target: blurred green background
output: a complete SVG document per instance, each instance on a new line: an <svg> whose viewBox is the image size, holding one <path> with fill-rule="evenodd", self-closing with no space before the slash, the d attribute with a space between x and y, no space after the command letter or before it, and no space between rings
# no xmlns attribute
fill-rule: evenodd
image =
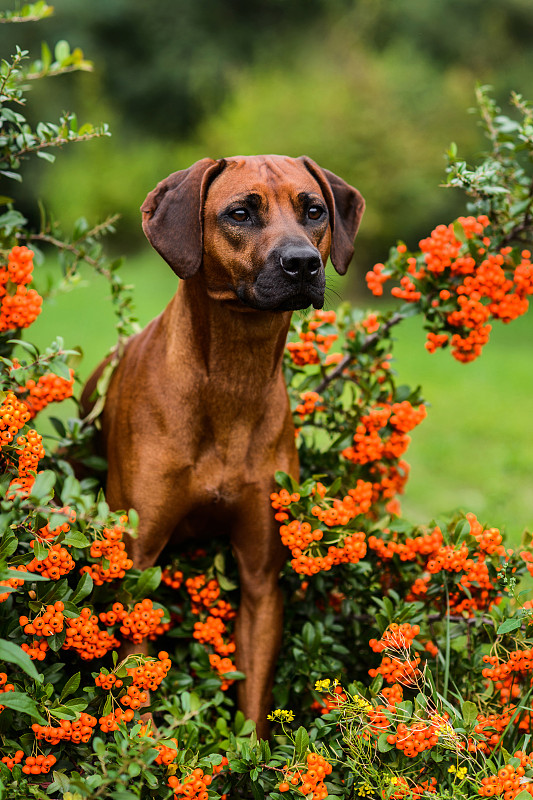
<svg viewBox="0 0 533 800"><path fill-rule="evenodd" d="M444 151L455 140L464 159L473 161L485 146L476 118L470 114L476 82L493 85L496 98L504 107L513 89L533 99L533 3L529 0L259 0L255 2L207 0L56 0L54 17L37 25L0 26L1 53L10 55L16 42L38 57L43 39L52 46L63 37L95 63L95 70L37 82L31 96L31 117L54 121L63 110L76 111L79 121L108 122L114 136L63 149L53 166L37 159L27 165L20 207L36 220L36 198L40 198L67 226L82 214L95 222L116 211L122 216L109 249L129 256L124 275L135 284L140 321L144 324L165 305L176 285L176 278L143 239L138 208L158 180L202 157L271 152L310 156L360 189L368 203L349 276L332 281L334 293L365 306L376 302L365 293L362 276L400 238L412 247L435 226L465 211L464 198L455 191L438 188L444 177ZM509 326L494 326L493 339L480 360L470 365L457 364L448 353L426 354L419 323L413 320L398 331L397 369L403 381L422 385L431 407L428 419L415 431L408 457L413 470L403 506L407 515L420 522L456 506L475 511L485 521L508 528L514 539L533 522L533 426L530 397L533 385L529 359L533 322L528 317ZM113 318L104 283L91 279L91 286L54 299L34 327L43 345L58 333L85 352L81 375L85 377L114 341Z"/></svg>

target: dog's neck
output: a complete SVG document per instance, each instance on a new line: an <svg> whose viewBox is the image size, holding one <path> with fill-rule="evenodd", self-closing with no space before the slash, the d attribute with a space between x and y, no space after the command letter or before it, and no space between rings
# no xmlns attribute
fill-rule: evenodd
<svg viewBox="0 0 533 800"><path fill-rule="evenodd" d="M223 382L240 381L259 390L280 377L284 350L292 312L271 312L244 308L240 309L236 300L232 301L214 299L207 294L204 277L200 274L186 280L181 281L177 292L168 308L167 318L173 329L168 331L170 347L176 350L176 358L181 356L181 343L187 343L187 348L196 350L198 357L194 362L211 381Z"/></svg>

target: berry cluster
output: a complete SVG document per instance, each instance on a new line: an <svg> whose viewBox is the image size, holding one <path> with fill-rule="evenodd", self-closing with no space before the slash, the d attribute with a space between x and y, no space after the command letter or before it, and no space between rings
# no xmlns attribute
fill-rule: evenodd
<svg viewBox="0 0 533 800"><path fill-rule="evenodd" d="M31 572L36 572L49 579L56 580L72 571L76 566L72 557L68 551L58 543L50 546L47 556L43 559L34 558L27 564L27 570ZM32 540L29 545L34 548L35 540Z"/></svg>
<svg viewBox="0 0 533 800"><path fill-rule="evenodd" d="M147 638L153 640L170 628L168 623L162 624L161 620L165 613L162 608L154 609L152 600L145 599L135 604L131 612L124 608L123 604L118 602L113 604L111 611L99 613L100 619L106 626L111 626L118 622L120 623L120 631L124 637L138 644Z"/></svg>
<svg viewBox="0 0 533 800"><path fill-rule="evenodd" d="M186 588L191 600L193 613L198 614L202 608L210 608L218 599L220 595L220 588L217 580L213 578L207 581L205 574L202 574L186 579Z"/></svg>
<svg viewBox="0 0 533 800"><path fill-rule="evenodd" d="M386 682L391 684L399 682L406 686L415 686L420 679L422 675L421 671L419 667L421 659L417 654L413 659L384 656L381 661L380 665L376 668L372 668L368 670L370 676L375 678L378 674L383 676Z"/></svg>
<svg viewBox="0 0 533 800"><path fill-rule="evenodd" d="M129 722L134 719L135 711L131 708L124 710L119 707L112 712L99 718L98 722L101 730L105 733L118 730L120 725L123 723Z"/></svg>
<svg viewBox="0 0 533 800"><path fill-rule="evenodd" d="M7 674L3 672L0 672L0 694L7 692L14 691L14 685L7 682ZM6 707L0 704L0 714Z"/></svg>
<svg viewBox="0 0 533 800"><path fill-rule="evenodd" d="M397 749L402 751L407 758L415 758L420 753L435 746L438 741L440 732L446 721L439 718L432 722L428 723L420 722L414 722L409 725L402 723L397 724L396 733L387 734L387 742L394 745Z"/></svg>
<svg viewBox="0 0 533 800"><path fill-rule="evenodd" d="M406 598L410 600L424 600L429 603L437 603L428 588L442 585L442 574L447 573L452 577L453 583L449 599L454 613L472 615L477 611L490 610L494 603L500 602L501 593L497 586L498 560L508 563L513 553L503 548L501 532L495 528L484 528L473 513L468 513L465 518L470 527L468 540L453 541L455 537L454 527L450 528L451 542L445 545L443 534L438 526L428 531L422 530L417 537L407 537L387 528L380 535L374 534L368 537L368 545L385 565L397 556L402 561L414 561L423 573L414 579ZM527 550L517 556L525 560L529 558ZM517 568L511 565L511 572Z"/></svg>
<svg viewBox="0 0 533 800"><path fill-rule="evenodd" d="M88 608L83 608L79 617L65 620L66 638L62 649L74 649L83 660L90 660L103 657L110 650L118 648L120 642L106 631L102 631L98 626L98 617Z"/></svg>
<svg viewBox="0 0 533 800"><path fill-rule="evenodd" d="M299 416L302 421L308 416L312 415L316 411L322 411L326 408L322 405L323 399L316 391L307 391L300 394L301 402L295 407L295 413Z"/></svg>
<svg viewBox="0 0 533 800"><path fill-rule="evenodd" d="M380 640L372 639L369 642L371 648L374 652L379 653L388 649L401 650L410 648L415 638L419 634L420 630L419 625L412 625L409 623L396 624L398 623L391 623L384 632Z"/></svg>
<svg viewBox="0 0 533 800"><path fill-rule="evenodd" d="M385 529L381 537L374 535L368 536L368 547L377 554L381 561L390 561L396 554L401 561L410 561L425 560L425 556L432 555L442 545L443 537L440 528L436 527L431 532L423 533L414 537L406 537L402 542L397 532Z"/></svg>
<svg viewBox="0 0 533 800"><path fill-rule="evenodd" d="M43 637L51 636L62 631L64 627L65 618L63 614L64 609L64 605L62 601L57 601L52 605L47 605L42 613L35 617L31 622L27 616L19 616L19 623L23 628L25 633L32 636Z"/></svg>
<svg viewBox="0 0 533 800"><path fill-rule="evenodd" d="M165 568L162 572L161 582L173 589L179 589L183 582L183 572L177 569Z"/></svg>
<svg viewBox="0 0 533 800"><path fill-rule="evenodd" d="M70 379L63 378L51 372L45 374L39 377L37 381L31 379L21 388L20 392L32 418L40 411L53 402L59 402L72 396L74 383L74 371L70 368Z"/></svg>
<svg viewBox="0 0 533 800"><path fill-rule="evenodd" d="M297 510L300 518L288 522L291 503L300 501L300 495L283 489L270 495L272 507L277 511L275 518L279 521L285 523L280 526L280 534L283 544L290 548L292 557L291 566L296 572L303 575L311 575L330 570L333 566L343 563L356 563L366 555L365 533L361 532L346 532L342 528L350 523L355 517L369 510L372 500L372 485L359 479L355 488L349 490L347 495L342 499L326 497L326 489L321 483L317 483L312 493L312 497L318 497L318 503L311 503L309 515L318 519L330 529L326 534L319 528L314 529L308 521L302 521L301 509Z"/></svg>
<svg viewBox="0 0 533 800"><path fill-rule="evenodd" d="M128 686L124 694L119 698L119 702L124 706L128 707L133 710L136 710L147 704L149 695L147 691L143 691L137 686L133 684Z"/></svg>
<svg viewBox="0 0 533 800"><path fill-rule="evenodd" d="M158 752L158 755L155 760L156 763L167 766L173 762L176 758L178 754L177 744L178 744L176 737L171 739L175 744L177 746L173 748L160 743L155 744L155 748Z"/></svg>
<svg viewBox="0 0 533 800"><path fill-rule="evenodd" d="M16 395L12 392L8 392L0 404L0 447L10 444L18 433L28 421L30 418L30 413L26 405L21 401L17 399Z"/></svg>
<svg viewBox="0 0 533 800"><path fill-rule="evenodd" d="M520 762L516 765L509 763L499 769L497 774L482 778L478 793L481 797L501 796L505 800L514 800L522 791L533 795L533 785L529 779L525 778L526 770L530 770L532 766L532 757L521 751L515 751L513 758Z"/></svg>
<svg viewBox="0 0 533 800"><path fill-rule="evenodd" d="M422 404L415 408L408 400L398 403L387 404L382 403L371 408L367 414L361 416L353 438L354 445L346 448L342 452L343 457L356 464L366 464L379 461L383 459L396 459L403 455L407 449L411 438L406 434L423 421L427 414L426 407Z"/></svg>
<svg viewBox="0 0 533 800"><path fill-rule="evenodd" d="M383 285L389 278L401 276L398 284L391 291L392 296L420 305L431 325L426 345L429 352L451 344L453 357L462 362L468 362L477 358L488 341L491 329L490 318L510 322L526 312L529 303L527 296L533 293L533 268L529 249L515 254L510 246L495 248L487 231L491 224L485 214L477 217L460 217L455 225L438 225L428 237L419 242L420 252L417 256L408 255L406 245L400 245L388 265L378 264L367 275L367 284L375 295L383 295Z"/></svg>
<svg viewBox="0 0 533 800"><path fill-rule="evenodd" d="M80 573L88 572L96 585L102 585L124 577L127 570L131 569L133 562L128 558L125 548L125 544L122 540L125 530L126 517L122 517L120 523L111 528L103 528L102 539L96 539L92 544L90 550L90 557L99 560L97 564L83 566Z"/></svg>
<svg viewBox="0 0 533 800"><path fill-rule="evenodd" d="M169 777L168 781L168 785L172 790L175 797L182 796L195 800L208 800L208 788L213 778L209 775L205 775L202 769L198 768L188 775L181 781L174 775Z"/></svg>
<svg viewBox="0 0 533 800"><path fill-rule="evenodd" d="M274 510L276 510L275 519L281 522L289 519L288 513L284 510L294 502L298 502L300 499L300 494L296 493L289 493L286 489L282 488L279 492L275 492L270 495L271 504Z"/></svg>
<svg viewBox="0 0 533 800"><path fill-rule="evenodd" d="M8 768L8 769L12 770L14 765L20 763L24 757L24 751L18 749L13 756L3 756L1 760Z"/></svg>
<svg viewBox="0 0 533 800"><path fill-rule="evenodd" d="M433 777L418 784L412 785L401 775L396 775L391 779L391 783L394 788L393 793L387 796L394 800L420 800L428 794L435 794L437 790L437 779Z"/></svg>
<svg viewBox="0 0 533 800"><path fill-rule="evenodd" d="M114 689L120 690L123 686L123 681L119 678L113 673L100 672L95 678L95 685L107 691Z"/></svg>
<svg viewBox="0 0 533 800"><path fill-rule="evenodd" d="M483 655L483 662L492 665L481 670L483 677L494 683L495 689L499 690L502 702L507 702L512 698L518 698L523 691L525 679L530 683L533 670L533 648L523 648L525 649L510 651L508 660L500 660L497 656Z"/></svg>
<svg viewBox="0 0 533 800"><path fill-rule="evenodd" d="M227 632L227 627L220 617L210 615L203 621L196 622L194 625L193 637L201 643L212 645L215 650L219 655L226 656L235 651L235 644L233 640L225 642L224 636Z"/></svg>
<svg viewBox="0 0 533 800"><path fill-rule="evenodd" d="M278 787L278 791L283 792L289 791L292 787L296 787L303 795L311 797L314 800L322 800L328 796L328 791L324 782L327 777L332 771L332 765L321 755L317 753L309 753L306 759L307 765L307 771L303 772L303 769L289 770L285 771L285 780L280 783Z"/></svg>
<svg viewBox="0 0 533 800"><path fill-rule="evenodd" d="M211 668L216 671L221 679L221 690L226 691L233 682L232 680L225 677L227 675L236 671L235 664L227 657L222 657L217 653L212 653L208 655Z"/></svg>
<svg viewBox="0 0 533 800"><path fill-rule="evenodd" d="M22 767L22 773L29 775L34 775L47 774L56 762L57 760L55 756L51 754L47 756L40 754L36 756L29 756L26 758Z"/></svg>
<svg viewBox="0 0 533 800"><path fill-rule="evenodd" d="M42 436L38 434L35 430L31 429L24 435L18 437L16 441L17 447L21 449L16 450L18 457L18 477L11 481L6 498L11 500L17 495L24 497L30 494L32 488L35 481L35 473L37 469L39 461L44 457L45 451L42 442Z"/></svg>
<svg viewBox="0 0 533 800"><path fill-rule="evenodd" d="M335 498L331 501L325 500L314 506L311 510L312 515L316 517L321 522L330 527L338 525L346 525L353 519L361 514L366 514L371 508L374 494L373 483L359 479L356 484L355 488L349 489L347 495L341 500Z"/></svg>
<svg viewBox="0 0 533 800"><path fill-rule="evenodd" d="M7 265L0 266L0 332L29 327L41 312L42 298L35 289L28 289L26 284L30 283L32 279L33 263L33 252L24 246L16 246L9 252ZM14 293L11 287L16 287Z"/></svg>
<svg viewBox="0 0 533 800"><path fill-rule="evenodd" d="M35 723L31 726L37 740L45 740L47 743L55 745L62 741L68 741L76 743L86 743L90 741L95 727L97 723L97 719L89 714L82 712L77 720L73 721L61 719L58 726L46 726Z"/></svg>
<svg viewBox="0 0 533 800"><path fill-rule="evenodd" d="M143 659L142 663L132 668L127 668L127 673L133 680L135 686L149 690L156 690L166 676L171 666L171 661L166 651L159 651L157 659ZM118 681L114 683L118 689Z"/></svg>
<svg viewBox="0 0 533 800"><path fill-rule="evenodd" d="M0 580L0 586L4 586L8 587L12 589L20 588L24 584L24 580L14 577L11 578ZM27 572L27 567L24 565L19 565L16 567L7 567L14 575L18 572ZM0 602L3 602L9 598L11 592L5 592L0 594Z"/></svg>
<svg viewBox="0 0 533 800"><path fill-rule="evenodd" d="M485 715L481 713L477 715L474 729L477 739L469 741L469 749L474 752L479 751L485 753L494 750L499 744L504 732L510 724L516 710L514 705L502 706L501 712ZM514 721L518 722L520 718L516 717Z"/></svg>
<svg viewBox="0 0 533 800"><path fill-rule="evenodd" d="M28 644L29 643L22 643L21 647L28 655L32 660L37 660L41 661L45 659L46 653L49 649L48 643L44 640L38 641L39 640L34 640Z"/></svg>
<svg viewBox="0 0 533 800"><path fill-rule="evenodd" d="M329 545L325 556L310 556L306 555L297 547L292 550L293 557L291 561L291 565L295 572L304 575L311 575L316 574L321 571L328 571L334 566L343 563L357 563L365 556L367 547L364 532L354 532L343 537L342 546Z"/></svg>
<svg viewBox="0 0 533 800"><path fill-rule="evenodd" d="M338 334L332 332L324 334L316 331L323 325L333 325L336 321L336 313L332 311L322 311L318 310L310 317L302 322L298 332L299 341L287 343L286 349L294 365L300 366L321 364L321 353L327 354L322 363L326 366L337 362L341 358L340 354L333 354L327 355L332 345L338 339Z"/></svg>
<svg viewBox="0 0 533 800"><path fill-rule="evenodd" d="M61 533L68 533L70 530L70 525L76 521L76 511L66 506L57 510L57 513L65 514L69 520L51 530L48 523L39 529L38 533L36 534L36 538L41 542L53 541ZM32 548L35 545L31 544Z"/></svg>

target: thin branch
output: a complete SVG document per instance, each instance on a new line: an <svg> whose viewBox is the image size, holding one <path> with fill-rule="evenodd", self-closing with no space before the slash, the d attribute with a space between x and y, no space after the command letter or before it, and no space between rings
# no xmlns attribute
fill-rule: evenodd
<svg viewBox="0 0 533 800"><path fill-rule="evenodd" d="M58 239L52 235L44 232L29 234L26 239L32 241L39 241L49 243L61 251L66 251L74 255L77 261L85 261L97 271L109 280L112 278L112 272L101 266L99 260L92 257L88 254L83 252L79 247L79 243L84 241L89 237L98 236L99 233L115 223L120 217L119 213L110 217L91 230L88 234L72 243L68 243Z"/></svg>
<svg viewBox="0 0 533 800"><path fill-rule="evenodd" d="M106 135L98 130L97 130L92 133L77 135L71 138L67 138L59 136L54 139L47 141L43 141L36 145L20 149L17 153L17 158L26 154L43 150L50 147L60 147L65 144L81 142Z"/></svg>
<svg viewBox="0 0 533 800"><path fill-rule="evenodd" d="M93 71L93 67L92 64L81 65L79 64L73 64L72 66L60 67L54 70L42 70L38 72L31 73L27 73L23 76L25 80L37 80L46 77L52 77L76 71Z"/></svg>
<svg viewBox="0 0 533 800"><path fill-rule="evenodd" d="M360 349L359 353L365 352L369 349L380 339L394 326L407 317L403 314L396 312L392 317L381 325L379 331L368 336ZM357 359L358 354L347 354L331 372L326 375L317 387L315 391L319 394L334 380L341 375L350 364Z"/></svg>

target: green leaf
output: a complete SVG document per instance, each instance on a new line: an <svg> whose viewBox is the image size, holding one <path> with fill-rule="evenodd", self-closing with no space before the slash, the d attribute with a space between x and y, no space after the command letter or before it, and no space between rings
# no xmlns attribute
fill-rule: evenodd
<svg viewBox="0 0 533 800"><path fill-rule="evenodd" d="M466 726L470 726L476 721L478 713L478 709L474 703L469 701L464 701L461 706L462 717L464 721Z"/></svg>
<svg viewBox="0 0 533 800"><path fill-rule="evenodd" d="M455 535L457 543L458 543L466 536L470 533L471 529L470 524L467 519L461 519L457 524L455 528Z"/></svg>
<svg viewBox="0 0 533 800"><path fill-rule="evenodd" d="M252 777L250 784L251 789L254 800L262 800L265 796L263 787L257 782L257 778L254 780Z"/></svg>
<svg viewBox="0 0 533 800"><path fill-rule="evenodd" d="M62 545L72 546L78 548L85 548L90 546L91 542L84 534L79 531L69 531L66 535L62 541Z"/></svg>
<svg viewBox="0 0 533 800"><path fill-rule="evenodd" d="M283 488L287 490L291 494L298 490L298 484L286 473L282 471L276 471L275 476L275 480L278 485Z"/></svg>
<svg viewBox="0 0 533 800"><path fill-rule="evenodd" d="M51 371L52 372L60 377L70 381L70 369L64 361L56 360L51 362L49 366Z"/></svg>
<svg viewBox="0 0 533 800"><path fill-rule="evenodd" d="M135 590L135 595L139 597L142 596L146 596L154 592L159 587L161 580L161 568L158 566L154 566L143 571L138 580Z"/></svg>
<svg viewBox="0 0 533 800"><path fill-rule="evenodd" d="M295 743L295 757L297 761L301 761L304 757L308 750L309 746L309 736L306 730L303 726L300 726L296 732L294 741Z"/></svg>
<svg viewBox="0 0 533 800"><path fill-rule="evenodd" d="M56 481L56 474L51 470L45 470L37 474L37 475L31 491L31 498L41 500L51 493Z"/></svg>
<svg viewBox="0 0 533 800"><path fill-rule="evenodd" d="M394 745L389 743L387 739L388 734L383 733L379 736L378 743L378 750L381 752L387 752L392 749L393 749Z"/></svg>
<svg viewBox="0 0 533 800"><path fill-rule="evenodd" d="M36 573L24 572L12 569L7 569L3 570L0 570L0 580L6 580L14 578L24 581L30 582L45 581L50 579ZM8 587L2 587L2 592L7 591Z"/></svg>
<svg viewBox="0 0 533 800"><path fill-rule="evenodd" d="M37 671L33 662L25 651L13 642L4 639L0 639L0 661L13 663L20 667L25 673L38 682L41 683L44 677Z"/></svg>
<svg viewBox="0 0 533 800"><path fill-rule="evenodd" d="M42 42L41 47L41 52L42 70L46 72L49 68L52 61L52 55L49 47L46 42Z"/></svg>
<svg viewBox="0 0 533 800"><path fill-rule="evenodd" d="M225 575L221 573L217 573L217 579L221 589L224 591L232 591L237 588L237 584L229 579Z"/></svg>
<svg viewBox="0 0 533 800"><path fill-rule="evenodd" d="M88 572L84 572L70 600L73 603L78 603L86 597L92 592L93 588L93 580L91 576Z"/></svg>
<svg viewBox="0 0 533 800"><path fill-rule="evenodd" d="M42 561L46 559L49 553L48 548L43 545L38 539L35 539L34 544L33 552L35 557L38 561Z"/></svg>
<svg viewBox="0 0 533 800"><path fill-rule="evenodd" d="M21 692L10 691L2 693L2 705L3 705L15 711L29 715L33 719L34 719L41 724L47 725L46 721L39 711L33 699Z"/></svg>
<svg viewBox="0 0 533 800"><path fill-rule="evenodd" d="M499 635L511 632L521 627L522 621L521 619L515 619L507 619L502 622L497 630L497 634Z"/></svg>
<svg viewBox="0 0 533 800"><path fill-rule="evenodd" d="M60 65L63 65L68 59L70 55L70 46L68 42L64 40L57 41L54 51L54 55L57 62L58 61Z"/></svg>
<svg viewBox="0 0 533 800"><path fill-rule="evenodd" d="M0 558L7 558L11 555L17 550L18 544L18 540L16 536L13 531L8 528L2 536L2 542L0 546Z"/></svg>
<svg viewBox="0 0 533 800"><path fill-rule="evenodd" d="M62 692L60 696L60 701L62 701L70 694L74 693L78 688L80 684L81 678L81 674L82 673L78 672L71 676L65 685Z"/></svg>
<svg viewBox="0 0 533 800"><path fill-rule="evenodd" d="M54 530L60 526L68 522L68 518L66 514L62 513L55 512L49 517L48 522L50 530Z"/></svg>

